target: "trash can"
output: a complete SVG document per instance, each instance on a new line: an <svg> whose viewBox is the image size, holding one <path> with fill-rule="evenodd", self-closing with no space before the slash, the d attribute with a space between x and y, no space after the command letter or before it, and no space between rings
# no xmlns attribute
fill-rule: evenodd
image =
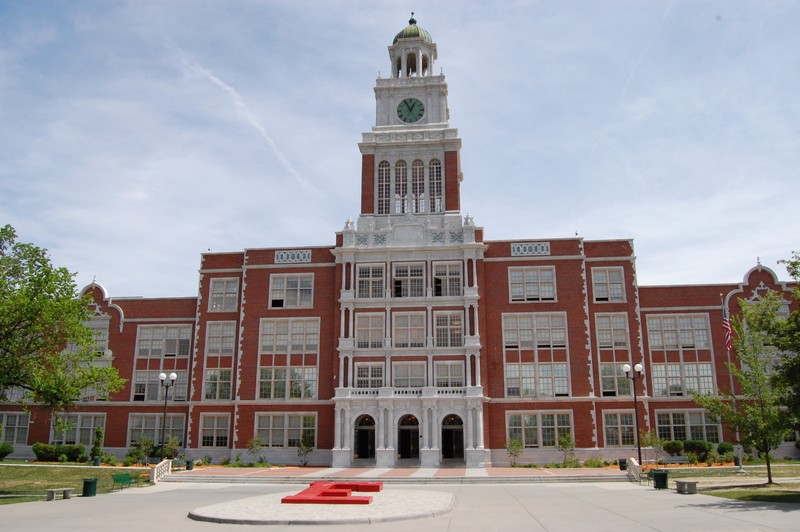
<svg viewBox="0 0 800 532"><path fill-rule="evenodd" d="M97 490L97 484L98 478L83 478L83 486L82 497L92 497L96 496Z"/></svg>
<svg viewBox="0 0 800 532"><path fill-rule="evenodd" d="M653 484L655 489L668 489L668 470L663 470L657 469L653 471Z"/></svg>
<svg viewBox="0 0 800 532"><path fill-rule="evenodd" d="M188 470L186 471L193 470L193 460L189 459L187 459L186 461L186 465L185 469Z"/></svg>
<svg viewBox="0 0 800 532"><path fill-rule="evenodd" d="M625 458L620 458L618 462L619 462L619 469L622 471L626 471L627 469L627 459Z"/></svg>
<svg viewBox="0 0 800 532"><path fill-rule="evenodd" d="M101 464L101 457L99 456L95 456L93 459L93 465L96 466L100 466Z"/></svg>

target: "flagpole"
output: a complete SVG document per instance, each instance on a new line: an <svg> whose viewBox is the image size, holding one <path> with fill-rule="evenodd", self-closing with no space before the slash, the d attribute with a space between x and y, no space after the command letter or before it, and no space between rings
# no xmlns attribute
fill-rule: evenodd
<svg viewBox="0 0 800 532"><path fill-rule="evenodd" d="M720 294L720 299L722 311L723 323L723 327L725 331L725 342L730 384L730 391L732 398L734 411L736 411L736 393L734 385L733 369L731 358L732 334L732 327L726 305L724 301L723 294ZM737 442L740 440L739 426L736 427L735 435Z"/></svg>

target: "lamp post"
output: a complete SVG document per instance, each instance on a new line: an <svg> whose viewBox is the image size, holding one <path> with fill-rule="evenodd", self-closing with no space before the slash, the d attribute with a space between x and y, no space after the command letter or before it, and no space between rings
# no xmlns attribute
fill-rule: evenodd
<svg viewBox="0 0 800 532"><path fill-rule="evenodd" d="M637 446L639 465L643 465L642 460L641 445L639 431L638 408L638 403L636 391L636 379L643 377L643 365L638 363L633 368L636 373L635 375L631 373L631 366L628 364L623 365L623 370L626 377L632 381L634 405L634 416L636 434L635 434Z"/></svg>
<svg viewBox="0 0 800 532"><path fill-rule="evenodd" d="M163 462L164 456L165 431L167 412L167 405L169 393L169 388L173 386L177 378L177 374L174 372L170 373L168 377L164 372L159 374L160 385L165 388L164 401L164 406L161 433L161 449L160 458Z"/></svg>

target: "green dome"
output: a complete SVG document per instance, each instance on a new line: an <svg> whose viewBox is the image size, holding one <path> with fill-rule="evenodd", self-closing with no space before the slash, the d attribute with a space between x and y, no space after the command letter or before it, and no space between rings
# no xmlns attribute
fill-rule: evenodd
<svg viewBox="0 0 800 532"><path fill-rule="evenodd" d="M421 38L428 43L433 43L431 36L427 31L417 26L416 21L413 17L413 12L412 17L409 21L409 25L397 34L394 38L393 45L397 43L399 39L414 38Z"/></svg>

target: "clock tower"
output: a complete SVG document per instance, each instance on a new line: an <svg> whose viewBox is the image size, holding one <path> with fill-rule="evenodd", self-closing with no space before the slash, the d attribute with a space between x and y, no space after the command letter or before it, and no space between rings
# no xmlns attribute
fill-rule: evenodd
<svg viewBox="0 0 800 532"><path fill-rule="evenodd" d="M374 90L376 99L376 123L371 132L365 133L359 147L362 154L362 192L361 213L378 215L443 213L458 211L460 207L459 186L461 179L459 155L461 144L457 130L449 126L449 112L447 102L447 85L443 74L434 75L434 65L437 58L437 48L429 33L418 25L412 16L408 26L396 35L389 49L391 77L378 79Z"/></svg>
<svg viewBox="0 0 800 532"><path fill-rule="evenodd" d="M438 50L429 33L417 25L413 15L408 25L396 35L389 47L390 77L376 79L376 122L358 145L362 155L361 211L356 223L350 219L337 237L336 257L339 310L338 371L336 378L333 465L339 467L371 463L379 467L393 467L400 463L433 467L452 462L473 466L486 465L490 460L484 445L482 366L479 327L479 303L478 270L486 248L482 241L482 229L475 226L470 216L462 217L460 210L460 141L457 130L450 126L445 77L434 70Z"/></svg>

